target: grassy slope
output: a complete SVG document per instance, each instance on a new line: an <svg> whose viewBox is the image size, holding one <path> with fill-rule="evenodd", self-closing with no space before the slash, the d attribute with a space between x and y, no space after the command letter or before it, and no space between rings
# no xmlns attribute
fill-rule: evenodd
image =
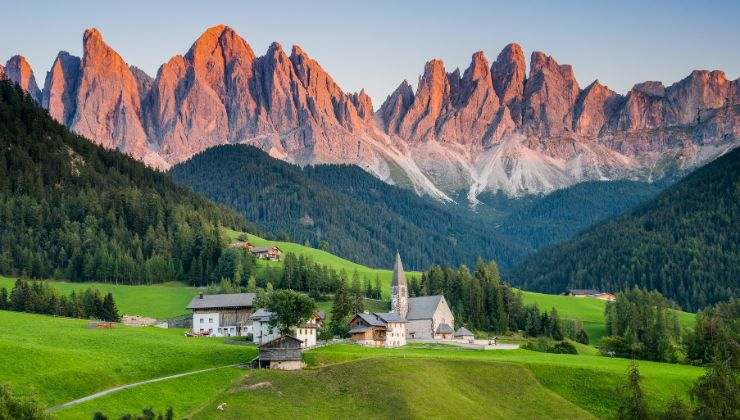
<svg viewBox="0 0 740 420"><path fill-rule="evenodd" d="M464 418L593 418L589 414L541 385L526 368L507 363L422 359L397 360L385 358L374 358L298 372L281 372L261 371L251 372L229 390L223 393L210 405L194 414L193 419L227 418L238 419L249 417L302 418L447 418L458 417L464 413ZM228 403L223 413L215 409L222 402Z"/></svg>
<svg viewBox="0 0 740 420"><path fill-rule="evenodd" d="M177 419L181 418L185 413L202 408L211 403L214 397L222 390L227 389L230 385L244 374L244 369L238 368L227 368L145 385L125 390L112 394L57 412L56 416L60 419L91 419L96 412L101 412L105 414L111 419L117 419L126 414L138 413L144 408L150 407L156 412L164 412L171 406Z"/></svg>
<svg viewBox="0 0 740 420"><path fill-rule="evenodd" d="M224 344L223 340L190 338L184 337L184 331L179 329L165 330L152 327L134 328L119 326L113 329L87 329L87 321L4 311L0 311L0 366L9 367L0 369L0 382L9 382L22 392L37 391L44 403L51 405L58 404L118 385L183 372L247 361L256 355L256 350L251 347Z"/></svg>
<svg viewBox="0 0 740 420"><path fill-rule="evenodd" d="M187 306L190 301L197 293L195 288L185 286L179 283L170 283L162 285L132 286L103 283L80 283L54 282L54 286L62 293L68 294L73 290L83 290L93 286L105 293L109 292L113 293L116 303L121 314L132 314L143 315L156 318L168 318L189 313ZM16 279L0 276L0 287L6 287L10 292Z"/></svg>
<svg viewBox="0 0 740 420"><path fill-rule="evenodd" d="M412 345L399 349L374 349L351 345L335 345L310 351L304 356L308 363L314 366L321 366L361 359L383 357L409 359L465 360L483 362L511 362L529 368L541 384L579 406L600 417L612 416L617 408L616 389L623 383L630 360L587 355L561 355L533 352L525 350L503 351L476 351L447 346ZM663 408L674 394L687 398L689 388L702 372L701 368L691 366L639 361L639 367L644 379L643 385L649 402L656 408Z"/></svg>

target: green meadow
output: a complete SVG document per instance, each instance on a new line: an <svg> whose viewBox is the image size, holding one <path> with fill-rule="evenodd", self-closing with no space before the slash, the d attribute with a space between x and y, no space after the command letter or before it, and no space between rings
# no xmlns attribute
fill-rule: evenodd
<svg viewBox="0 0 740 420"><path fill-rule="evenodd" d="M221 339L187 338L182 329L161 329L154 327L127 327L119 325L112 329L90 329L87 321L32 314L0 311L0 382L9 382L17 390L24 393L36 393L46 405L51 406L62 403L118 385L184 372L245 362L254 357L256 349L250 346L227 344Z"/></svg>

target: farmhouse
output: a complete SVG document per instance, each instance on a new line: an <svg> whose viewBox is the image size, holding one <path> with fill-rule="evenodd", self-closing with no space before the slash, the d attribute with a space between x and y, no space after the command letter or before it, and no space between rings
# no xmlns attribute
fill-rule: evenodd
<svg viewBox="0 0 740 420"><path fill-rule="evenodd" d="M269 325L272 318L272 313L264 308L260 308L251 316L253 340L256 345L262 345L281 336L277 327L272 327ZM293 328L293 336L301 341L301 348L309 348L316 346L317 335L317 331L321 326L325 317L324 311L318 311L313 317L303 324Z"/></svg>
<svg viewBox="0 0 740 420"><path fill-rule="evenodd" d="M301 350L303 342L298 338L290 336L281 336L265 343L259 346L259 363L260 367L264 367L272 369L289 370L294 370L301 369L302 365Z"/></svg>
<svg viewBox="0 0 740 420"><path fill-rule="evenodd" d="M614 301L616 298L614 294L606 292L601 292L596 290L586 289L570 289L568 293L570 296L579 297L591 297L607 301Z"/></svg>
<svg viewBox="0 0 740 420"><path fill-rule="evenodd" d="M406 344L406 320L398 314L393 312L387 313L358 313L350 322L350 331L351 339L359 344L375 347L398 347Z"/></svg>
<svg viewBox="0 0 740 420"><path fill-rule="evenodd" d="M253 247L249 248L249 252L250 252L256 257L260 259L264 259L274 261L278 261L282 253L279 247L275 246L269 246L267 247Z"/></svg>
<svg viewBox="0 0 740 420"><path fill-rule="evenodd" d="M223 294L213 295L205 295L201 293L192 299L187 308L193 311L192 331L196 334L215 336L244 336L252 333L252 322L250 318L253 312L254 293Z"/></svg>

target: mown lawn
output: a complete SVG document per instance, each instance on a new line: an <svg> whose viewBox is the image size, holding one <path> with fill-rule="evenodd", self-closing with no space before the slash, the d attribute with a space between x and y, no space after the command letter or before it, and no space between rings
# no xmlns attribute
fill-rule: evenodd
<svg viewBox="0 0 740 420"><path fill-rule="evenodd" d="M193 414L192 419L290 418L297 419L360 418L536 418L587 419L593 416L541 385L528 369L513 364L488 361L417 359L399 359L378 357L296 372L252 371L219 396L209 405ZM223 402L227 403L224 411L217 411L216 406Z"/></svg>
<svg viewBox="0 0 740 420"><path fill-rule="evenodd" d="M50 406L59 404L118 385L194 370L245 362L257 355L255 347L227 344L222 339L210 338L186 338L182 329L165 330L153 327L127 327L119 325L112 329L88 329L87 321L4 311L0 311L0 382L10 382L20 393L36 392L44 403Z"/></svg>

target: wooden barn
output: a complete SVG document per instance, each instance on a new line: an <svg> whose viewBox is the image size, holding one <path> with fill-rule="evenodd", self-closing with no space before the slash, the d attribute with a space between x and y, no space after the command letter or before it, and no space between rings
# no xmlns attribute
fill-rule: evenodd
<svg viewBox="0 0 740 420"><path fill-rule="evenodd" d="M259 346L259 367L265 368L285 370L297 370L302 368L302 358L301 353L302 345L302 341L292 336L282 336L265 343Z"/></svg>

